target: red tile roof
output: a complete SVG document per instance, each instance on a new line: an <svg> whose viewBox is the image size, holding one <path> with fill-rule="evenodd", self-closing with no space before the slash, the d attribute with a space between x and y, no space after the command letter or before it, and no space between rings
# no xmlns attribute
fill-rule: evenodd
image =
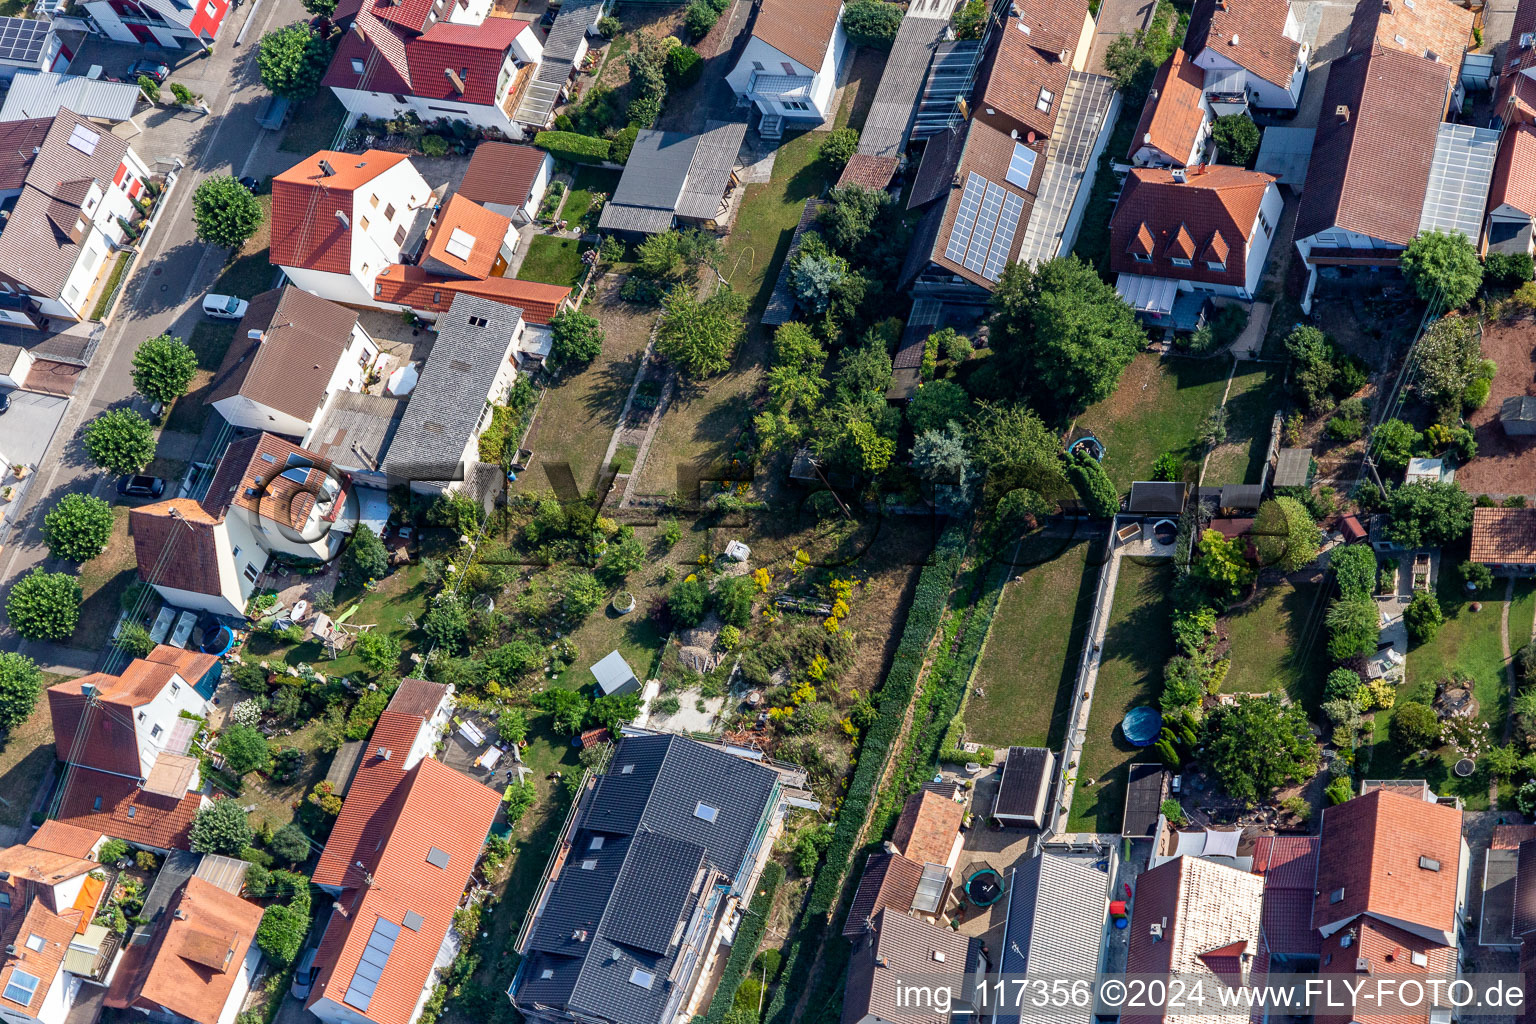
<svg viewBox="0 0 1536 1024"><path fill-rule="evenodd" d="M378 856L378 846L392 825L394 812L388 805L407 779L402 764L423 725L422 716L386 710L381 716L356 772L343 807L312 876L317 885L352 887L362 884L362 869L355 867L359 860L368 868ZM380 751L389 751L390 757L383 757Z"/></svg>
<svg viewBox="0 0 1536 1024"><path fill-rule="evenodd" d="M201 804L201 794L192 791L179 801L143 792L134 779L85 768L74 768L65 779L65 793L57 815L59 820L138 845L162 849L189 849L189 829Z"/></svg>
<svg viewBox="0 0 1536 1024"><path fill-rule="evenodd" d="M1204 112L1202 108L1204 72L1182 49L1176 49L1167 62L1160 67L1143 108L1127 159L1133 159L1142 146L1152 146L1173 159L1176 166L1182 166L1192 149L1204 121Z"/></svg>
<svg viewBox="0 0 1536 1024"><path fill-rule="evenodd" d="M1053 133L1088 8L1088 0L1023 0L1015 3L1004 25L993 33L993 41L979 74L980 86L974 115L1006 133L1017 128L1022 137L1029 133L1047 137ZM1042 89L1050 93L1048 108L1041 111Z"/></svg>
<svg viewBox="0 0 1536 1024"><path fill-rule="evenodd" d="M485 140L475 148L456 194L481 204L498 204L520 206L527 202L540 167L548 156L546 152L531 146Z"/></svg>
<svg viewBox="0 0 1536 1024"><path fill-rule="evenodd" d="M270 259L273 264L344 274L350 273L354 192L381 174L407 159L404 154L369 150L360 155L330 151L317 152L272 179L271 228L272 241ZM320 165L326 160L336 173L327 175Z"/></svg>
<svg viewBox="0 0 1536 1024"><path fill-rule="evenodd" d="M922 877L924 865L899 854L880 851L869 857L843 928L843 936L856 940L869 929L871 920L887 906L900 915L910 913Z"/></svg>
<svg viewBox="0 0 1536 1024"><path fill-rule="evenodd" d="M1277 179L1271 175L1221 164L1188 171L1185 182L1177 182L1171 169L1135 168L1130 171L1111 223L1111 270L1115 272L1243 286L1247 278L1247 248L1263 198ZM1225 270L1211 270L1205 257L1225 253ZM1175 257L1192 261L1192 267L1175 266L1171 261ZM1136 254L1147 254L1152 256L1150 263L1136 259Z"/></svg>
<svg viewBox="0 0 1536 1024"><path fill-rule="evenodd" d="M1377 48L1336 59L1330 67L1317 134L1294 233L1298 239L1339 227L1404 247L1417 234L1444 105L1451 85L1450 66L1396 49ZM1335 113L1342 106L1347 114Z"/></svg>
<svg viewBox="0 0 1536 1024"><path fill-rule="evenodd" d="M48 695L58 760L140 778L142 767L134 717L136 709L154 699L177 675L193 686L218 662L215 656L181 650L160 645L146 658L132 660L119 676L97 673L72 679L49 688ZM94 686L100 707L91 710L83 688Z"/></svg>
<svg viewBox="0 0 1536 1024"><path fill-rule="evenodd" d="M1450 68L1449 81L1458 82L1464 53L1469 43L1474 20L1472 12L1446 0L1418 0L1412 5L1400 2L1360 3L1355 7L1347 42L1347 52L1367 52L1374 47L1393 49L1428 59L1431 55Z"/></svg>
<svg viewBox="0 0 1536 1024"><path fill-rule="evenodd" d="M162 1008L199 1024L217 1024L234 989L263 914L263 909L195 875L184 884L155 926L155 935L149 944L129 946L115 974L105 1005L117 1008L133 1008L153 1013Z"/></svg>
<svg viewBox="0 0 1536 1024"><path fill-rule="evenodd" d="M220 461L202 503L203 510L217 519L224 519L230 507L237 506L268 520L298 529L306 523L314 505L314 498L333 467L328 461L278 435L263 433L231 443ZM283 474L290 468L307 470L300 481Z"/></svg>
<svg viewBox="0 0 1536 1024"><path fill-rule="evenodd" d="M1376 790L1323 811L1322 840L1312 924L1319 929L1364 914L1397 921L1426 932L1454 935L1461 842L1461 814L1457 809L1385 790ZM1333 901L1341 888L1343 898ZM1422 865L1433 862L1434 869Z"/></svg>
<svg viewBox="0 0 1536 1024"><path fill-rule="evenodd" d="M1301 45L1283 35L1290 8L1289 0L1196 0L1185 37L1185 49L1195 58L1208 48L1266 81L1284 88L1289 88Z"/></svg>
<svg viewBox="0 0 1536 1024"><path fill-rule="evenodd" d="M1506 204L1529 216L1536 216L1536 124L1522 123L1508 129L1501 140L1489 192L1488 207L1490 211Z"/></svg>
<svg viewBox="0 0 1536 1024"><path fill-rule="evenodd" d="M424 256L469 278L482 279L490 277L511 222L507 217L491 211L456 193L440 209ZM456 231L460 232L460 238L468 236L470 249L467 258L462 258L448 249Z"/></svg>
<svg viewBox="0 0 1536 1024"><path fill-rule="evenodd" d="M570 294L571 288L501 277L492 277L482 280L456 279L430 273L417 266L391 265L379 273L375 281L375 298L381 301L406 306L419 311L445 312L457 291L476 295L522 309L525 321L534 324L547 324Z"/></svg>
<svg viewBox="0 0 1536 1024"><path fill-rule="evenodd" d="M18 950L15 954L5 954L0 969L0 994L19 970L39 980L28 1002L23 1004L0 995L0 1010L6 1010L8 1019L20 1006L36 1019L61 967L81 915L80 911L71 910L55 915L39 901L33 901L22 914L17 907L10 912L3 931L7 944ZM41 949L35 949L13 940L23 940L28 935L36 935L44 941Z"/></svg>
<svg viewBox="0 0 1536 1024"><path fill-rule="evenodd" d="M1521 39L1528 35L1536 35L1536 0L1519 0L1516 7L1507 46L1504 53L1505 64L1500 73L1499 103L1493 108L1496 115L1504 114L1503 104L1518 84L1517 80L1523 80L1526 86L1536 85L1528 74L1521 74L1536 68L1536 44L1521 46Z"/></svg>
<svg viewBox="0 0 1536 1024"><path fill-rule="evenodd" d="M886 157L855 153L849 160L840 175L837 185L857 184L870 189L883 190L889 185L898 164L897 157Z"/></svg>
<svg viewBox="0 0 1536 1024"><path fill-rule="evenodd" d="M409 94L411 90L405 44L414 35L410 30L376 17L370 5L356 14L352 29L344 33L329 67L321 83L324 88L342 88L387 93ZM353 60L362 62L363 69L361 73L354 70ZM344 17L338 7L338 21Z"/></svg>
<svg viewBox="0 0 1536 1024"><path fill-rule="evenodd" d="M55 820L46 820L27 841L26 846L85 859L91 855L96 846L104 837L99 831L82 828Z"/></svg>
<svg viewBox="0 0 1536 1024"><path fill-rule="evenodd" d="M1427 940L1416 934L1370 917L1363 917L1354 925L1322 940L1320 973L1327 975L1359 975L1359 960L1366 960L1371 973L1388 975L1402 979L1422 977L1451 977L1457 973L1455 948ZM1373 1003L1363 1012L1375 1024L1419 1024L1429 1019L1429 1008L1419 1012L1390 1013ZM1317 1013L1313 1019L1320 1024L1345 1024L1361 1018L1348 1011L1338 1014ZM1426 961L1424 966L1413 964L1414 953L1424 954ZM1352 928L1356 933L1347 947L1344 943Z"/></svg>
<svg viewBox="0 0 1536 1024"><path fill-rule="evenodd" d="M763 0L753 26L753 37L761 40L812 71L819 71L837 27L843 0Z"/></svg>
<svg viewBox="0 0 1536 1024"><path fill-rule="evenodd" d="M1255 842L1252 871L1265 879L1261 922L1264 954L1315 955L1320 942L1320 935L1311 928L1311 914L1321 840L1316 836L1302 837L1261 836Z"/></svg>
<svg viewBox="0 0 1536 1024"><path fill-rule="evenodd" d="M1525 564L1536 563L1536 508L1474 508L1473 513L1470 560L1486 564Z"/></svg>
<svg viewBox="0 0 1536 1024"><path fill-rule="evenodd" d="M131 509L129 515L129 531L134 540L139 579L179 590L210 595L220 595L220 557L217 542L217 518L211 516L193 499L177 498Z"/></svg>
<svg viewBox="0 0 1536 1024"><path fill-rule="evenodd" d="M484 105L494 104L501 68L516 36L527 26L526 22L505 18L488 18L480 25L458 24L441 21L434 24L422 35L406 42L406 59L413 94L425 98ZM459 76L464 90L461 95L446 73L449 68Z"/></svg>
<svg viewBox="0 0 1536 1024"><path fill-rule="evenodd" d="M892 842L905 857L920 864L932 863L947 864L964 817L965 806L937 792L925 790L908 798L893 832Z"/></svg>
<svg viewBox="0 0 1536 1024"><path fill-rule="evenodd" d="M388 796L385 806L393 813L379 815L366 831L379 836L383 848L364 854L372 863L373 885L347 889L339 902L346 912L334 914L322 940L316 962L319 971L308 1007L323 999L342 1003L378 919L400 926L409 912L420 916L419 927L402 926L364 1016L378 1024L406 1024L410 1020L498 810L500 794L432 759L425 759L404 776L377 756L365 761L348 794L338 828L356 799L373 806L378 796L368 791L375 788ZM445 853L447 863L439 868L426 858Z"/></svg>

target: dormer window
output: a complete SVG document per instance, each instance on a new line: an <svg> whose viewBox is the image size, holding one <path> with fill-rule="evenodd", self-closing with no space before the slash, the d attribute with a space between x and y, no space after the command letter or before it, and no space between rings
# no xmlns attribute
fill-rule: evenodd
<svg viewBox="0 0 1536 1024"><path fill-rule="evenodd" d="M1150 263L1152 260L1151 254L1137 253L1133 253L1133 257L1136 262L1143 263Z"/></svg>
<svg viewBox="0 0 1536 1024"><path fill-rule="evenodd" d="M1187 268L1192 266L1192 262L1189 258L1173 257L1171 259L1174 266L1183 267Z"/></svg>
<svg viewBox="0 0 1536 1024"><path fill-rule="evenodd" d="M1208 268L1213 272L1221 273L1226 271L1226 264L1222 262L1208 261L1207 264Z"/></svg>

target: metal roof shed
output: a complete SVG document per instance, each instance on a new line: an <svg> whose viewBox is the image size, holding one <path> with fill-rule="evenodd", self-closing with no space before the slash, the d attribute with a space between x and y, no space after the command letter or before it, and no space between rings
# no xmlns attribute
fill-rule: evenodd
<svg viewBox="0 0 1536 1024"><path fill-rule="evenodd" d="M590 669L602 694L606 696L636 691L641 687L636 675L616 648Z"/></svg>
<svg viewBox="0 0 1536 1024"><path fill-rule="evenodd" d="M1146 514L1177 515L1183 511L1189 486L1182 482L1138 481L1132 483L1129 505L1129 512Z"/></svg>
<svg viewBox="0 0 1536 1024"><path fill-rule="evenodd" d="M1273 483L1275 487L1307 486L1310 480L1312 455L1310 448L1284 448L1279 450Z"/></svg>
<svg viewBox="0 0 1536 1024"><path fill-rule="evenodd" d="M116 122L131 119L140 97L137 85L49 72L17 71L0 111L0 120L5 122L55 116L62 106L87 119Z"/></svg>
<svg viewBox="0 0 1536 1024"><path fill-rule="evenodd" d="M1129 839L1152 838L1156 830L1162 801L1166 791L1168 773L1160 763L1135 763L1130 766L1125 798L1122 827L1122 836Z"/></svg>
<svg viewBox="0 0 1536 1024"><path fill-rule="evenodd" d="M1221 488L1219 501L1221 507L1236 509L1257 509L1262 502L1263 489L1261 485L1241 484L1237 485L1227 485Z"/></svg>

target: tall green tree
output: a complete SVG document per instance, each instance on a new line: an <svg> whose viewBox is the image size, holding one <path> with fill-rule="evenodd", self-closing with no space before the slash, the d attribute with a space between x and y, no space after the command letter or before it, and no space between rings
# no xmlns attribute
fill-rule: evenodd
<svg viewBox="0 0 1536 1024"><path fill-rule="evenodd" d="M382 579L388 572L388 553L378 535L370 527L358 523L341 557L340 564L340 576L343 581L355 586L362 585L371 580Z"/></svg>
<svg viewBox="0 0 1536 1024"><path fill-rule="evenodd" d="M1008 265L994 293L990 341L1003 372L1032 406L1053 419L1061 419L1112 394L1126 366L1146 343L1146 335L1129 305L1087 264L1074 255L1051 260L1032 270L1020 262Z"/></svg>
<svg viewBox="0 0 1536 1024"><path fill-rule="evenodd" d="M43 675L31 658L13 652L0 652L0 728L9 731L28 719L35 709L42 690Z"/></svg>
<svg viewBox="0 0 1536 1024"><path fill-rule="evenodd" d="M151 423L135 410L120 408L103 413L85 427L83 434L84 445L89 456L97 466L119 475L138 473L154 459L157 443Z"/></svg>
<svg viewBox="0 0 1536 1024"><path fill-rule="evenodd" d="M1212 710L1202 723L1205 761L1230 796L1250 804L1266 798L1276 789L1290 781L1307 778L1316 770L1319 754L1306 713L1299 704L1283 704L1275 694L1261 697L1241 696Z"/></svg>
<svg viewBox="0 0 1536 1024"><path fill-rule="evenodd" d="M78 622L83 590L76 577L64 572L49 573L37 566L13 585L6 603L6 613L13 628L24 638L38 640L62 640L72 635Z"/></svg>
<svg viewBox="0 0 1536 1024"><path fill-rule="evenodd" d="M935 380L923 385L907 405L906 415L914 430L919 433L931 430L943 429L949 422L966 423L972 406L969 397L961 386L949 380Z"/></svg>
<svg viewBox="0 0 1536 1024"><path fill-rule="evenodd" d="M1474 500L1454 482L1418 481L1389 491L1385 500L1388 523L1386 530L1387 537L1404 548L1438 547L1458 540L1470 530Z"/></svg>
<svg viewBox="0 0 1536 1024"><path fill-rule="evenodd" d="M1246 113L1222 115L1214 120L1212 127L1212 135L1224 163L1245 167L1257 151L1260 144L1261 132L1254 122Z"/></svg>
<svg viewBox="0 0 1536 1024"><path fill-rule="evenodd" d="M1255 579L1256 571L1246 558L1243 544L1237 540L1230 540L1216 530L1206 530L1200 538L1198 557L1190 572L1214 595L1226 603L1234 599Z"/></svg>
<svg viewBox="0 0 1536 1024"><path fill-rule="evenodd" d="M202 807L194 819L189 836L192 852L235 855L251 844L253 833L247 813L236 799L224 797Z"/></svg>
<svg viewBox="0 0 1536 1024"><path fill-rule="evenodd" d="M257 64L262 82L274 95L296 101L306 100L317 91L331 57L331 43L301 22L297 22L267 33L261 37L258 48Z"/></svg>
<svg viewBox="0 0 1536 1024"><path fill-rule="evenodd" d="M106 547L111 537L114 524L114 516L111 505L103 499L82 492L72 492L65 495L55 507L44 517L43 530L45 542L53 556L76 562L82 562L98 556Z"/></svg>
<svg viewBox="0 0 1536 1024"><path fill-rule="evenodd" d="M1444 310L1454 310L1465 306L1476 294L1482 280L1483 266L1471 241L1463 233L1432 230L1422 232L1411 241L1400 259L1402 270L1417 294L1425 302L1442 301Z"/></svg>
<svg viewBox="0 0 1536 1024"><path fill-rule="evenodd" d="M153 401L169 403L185 394L196 372L197 362L195 352L180 339L163 334L143 341L134 355L132 377L136 390ZM194 196L194 217L197 211L197 202Z"/></svg>
<svg viewBox="0 0 1536 1024"><path fill-rule="evenodd" d="M550 319L551 339L551 362L555 368L583 368L600 354L605 336L599 319L574 308L561 310Z"/></svg>
<svg viewBox="0 0 1536 1024"><path fill-rule="evenodd" d="M1415 389L1431 404L1441 407L1454 404L1459 406L1466 388L1480 375L1482 368L1482 351L1480 341L1480 328L1476 317L1450 314L1436 320L1426 329L1415 350L1416 370Z"/></svg>
<svg viewBox="0 0 1536 1024"><path fill-rule="evenodd" d="M1280 497L1262 503L1252 528L1261 565L1276 565L1287 572L1295 572L1310 564L1316 559L1320 545L1318 528L1305 507L1294 498Z"/></svg>
<svg viewBox="0 0 1536 1024"><path fill-rule="evenodd" d="M843 7L842 21L849 40L857 46L870 46L882 49L889 49L900 26L903 10L900 6L880 0L852 0Z"/></svg>
<svg viewBox="0 0 1536 1024"><path fill-rule="evenodd" d="M679 286L669 291L663 302L663 317L657 332L656 350L676 365L687 377L699 379L723 372L729 367L732 355L745 330L744 315L747 305L745 297L723 286L703 301L698 300L690 288Z"/></svg>

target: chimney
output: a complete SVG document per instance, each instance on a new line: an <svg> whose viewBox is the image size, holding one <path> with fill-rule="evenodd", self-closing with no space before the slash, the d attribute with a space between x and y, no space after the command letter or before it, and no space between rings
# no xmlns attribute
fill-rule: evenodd
<svg viewBox="0 0 1536 1024"><path fill-rule="evenodd" d="M1059 51L1058 56L1059 62L1063 63L1067 62L1070 52L1067 48L1064 48Z"/></svg>
<svg viewBox="0 0 1536 1024"><path fill-rule="evenodd" d="M335 218L341 223L344 228L350 229L350 223L349 219L345 213L339 209L335 211Z"/></svg>
<svg viewBox="0 0 1536 1024"><path fill-rule="evenodd" d="M1182 168L1174 168L1172 171L1172 180L1176 183L1187 183L1187 172Z"/></svg>
<svg viewBox="0 0 1536 1024"><path fill-rule="evenodd" d="M889 966L887 958L883 956L878 956L875 961L875 966L884 968Z"/></svg>
<svg viewBox="0 0 1536 1024"><path fill-rule="evenodd" d="M1350 120L1351 112L1350 107L1345 104L1340 104L1336 106L1335 114L1341 121L1346 123Z"/></svg>
<svg viewBox="0 0 1536 1024"><path fill-rule="evenodd" d="M377 749L377 755L384 760L389 761L392 756L392 750L382 746Z"/></svg>
<svg viewBox="0 0 1536 1024"><path fill-rule="evenodd" d="M450 68L445 68L444 73L457 93L462 96L465 92L465 85L463 80L457 72Z"/></svg>
<svg viewBox="0 0 1536 1024"><path fill-rule="evenodd" d="M334 168L328 160L322 158L319 162L319 167L324 177L334 176L336 172Z"/></svg>
<svg viewBox="0 0 1536 1024"><path fill-rule="evenodd" d="M0 871L0 882L4 882L9 880L11 876L10 871Z"/></svg>
<svg viewBox="0 0 1536 1024"><path fill-rule="evenodd" d="M888 840L881 845L885 852L895 855L899 852L893 843Z"/></svg>
<svg viewBox="0 0 1536 1024"><path fill-rule="evenodd" d="M17 949L16 944L8 944L6 947L6 954L12 956L16 955Z"/></svg>
<svg viewBox="0 0 1536 1024"><path fill-rule="evenodd" d="M185 911L179 908L173 913L173 917L177 920L187 920L187 915Z"/></svg>

